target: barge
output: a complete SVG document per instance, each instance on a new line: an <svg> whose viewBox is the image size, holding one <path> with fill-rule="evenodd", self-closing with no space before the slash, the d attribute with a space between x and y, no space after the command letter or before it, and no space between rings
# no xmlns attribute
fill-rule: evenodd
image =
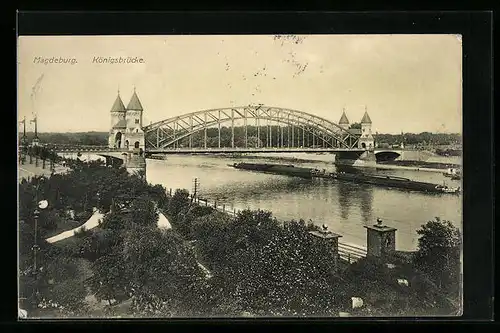
<svg viewBox="0 0 500 333"><path fill-rule="evenodd" d="M235 163L232 165L228 165L237 169L241 169L275 174L294 176L310 179L313 178L313 173L310 171L314 170L310 168L295 167L294 165L268 164L242 163Z"/></svg>
<svg viewBox="0 0 500 333"><path fill-rule="evenodd" d="M232 165L228 165L237 169L241 169L269 173L307 178L324 178L361 183L419 191L438 193L459 193L461 188L452 188L442 185L411 180L407 178L391 176L367 174L362 173L358 174L341 172L328 172L325 170L321 170L309 168L297 167L290 165L268 164L238 163Z"/></svg>

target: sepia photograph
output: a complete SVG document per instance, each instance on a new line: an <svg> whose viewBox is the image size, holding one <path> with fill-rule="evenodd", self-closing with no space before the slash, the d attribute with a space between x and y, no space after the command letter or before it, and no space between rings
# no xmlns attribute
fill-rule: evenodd
<svg viewBox="0 0 500 333"><path fill-rule="evenodd" d="M462 35L452 34L369 34L227 35L18 36L17 43L18 197L18 319L125 318L218 318L457 317L463 313L462 128Z"/></svg>

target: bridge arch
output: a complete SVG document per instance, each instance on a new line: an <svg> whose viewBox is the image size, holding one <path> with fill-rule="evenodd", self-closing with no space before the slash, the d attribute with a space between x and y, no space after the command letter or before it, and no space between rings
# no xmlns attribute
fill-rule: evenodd
<svg viewBox="0 0 500 333"><path fill-rule="evenodd" d="M170 148L185 138L201 131L205 131L205 147L207 129L218 125L219 131L219 147L220 145L220 129L222 124L231 123L232 133L232 143L234 147L234 122L244 120L246 132L249 118L255 120L257 128L266 127L260 121L282 125L301 128L303 137L306 133L311 134L327 147L348 149L357 148L359 136L353 134L332 121L301 111L286 108L272 107L261 105L253 106L245 106L203 110L169 118L149 125L143 128L146 138L147 149ZM282 138L283 142L283 133L281 133Z"/></svg>

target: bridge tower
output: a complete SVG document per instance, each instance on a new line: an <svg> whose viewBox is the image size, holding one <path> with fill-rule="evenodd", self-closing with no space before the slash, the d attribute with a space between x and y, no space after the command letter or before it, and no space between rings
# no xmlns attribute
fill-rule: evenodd
<svg viewBox="0 0 500 333"><path fill-rule="evenodd" d="M136 150L145 151L145 134L142 127L143 125L143 108L134 88L133 94L127 106L125 119L126 121L125 148L128 148L128 150Z"/></svg>
<svg viewBox="0 0 500 333"><path fill-rule="evenodd" d="M359 148L369 150L373 150L374 148L374 138L372 134L372 122L367 112L367 111L365 107L365 112L363 117L361 121L361 136L359 140Z"/></svg>
<svg viewBox="0 0 500 333"><path fill-rule="evenodd" d="M345 109L344 109L341 117L339 121L339 124L343 129L348 130L350 125L349 122L349 121L345 113Z"/></svg>
<svg viewBox="0 0 500 333"><path fill-rule="evenodd" d="M126 128L126 122L125 118L126 114L126 110L118 91L117 97L110 111L111 115L111 126L109 134L108 143L109 148L123 148L125 143L124 137Z"/></svg>

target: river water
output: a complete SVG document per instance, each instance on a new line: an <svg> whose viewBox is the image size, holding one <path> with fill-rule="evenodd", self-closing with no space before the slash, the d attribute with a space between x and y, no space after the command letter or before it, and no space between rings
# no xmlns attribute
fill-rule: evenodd
<svg viewBox="0 0 500 333"><path fill-rule="evenodd" d="M147 160L147 181L153 184L160 184L169 189L185 188L192 192L195 177L199 182L199 196L226 205L227 209L260 209L270 211L280 220L302 219L311 220L317 225L326 224L330 230L342 235L341 241L366 246L366 229L362 226L375 224L377 218L381 218L386 225L397 228L396 239L396 249L408 251L415 250L418 244L418 237L416 230L423 224L437 217L448 220L461 229L462 220L461 215L462 199L460 195L446 194L429 194L362 184L357 184L332 180L320 179L310 180L286 176L267 174L235 169L227 165L237 162L276 162L270 154L251 157L225 157L209 155L169 155L166 160ZM460 182L450 180L439 173L434 172L399 170L374 170L364 169L363 172L376 172L382 174L401 176L412 179L460 187ZM296 158L291 162L283 163L336 171L331 154L279 154L280 157Z"/></svg>

